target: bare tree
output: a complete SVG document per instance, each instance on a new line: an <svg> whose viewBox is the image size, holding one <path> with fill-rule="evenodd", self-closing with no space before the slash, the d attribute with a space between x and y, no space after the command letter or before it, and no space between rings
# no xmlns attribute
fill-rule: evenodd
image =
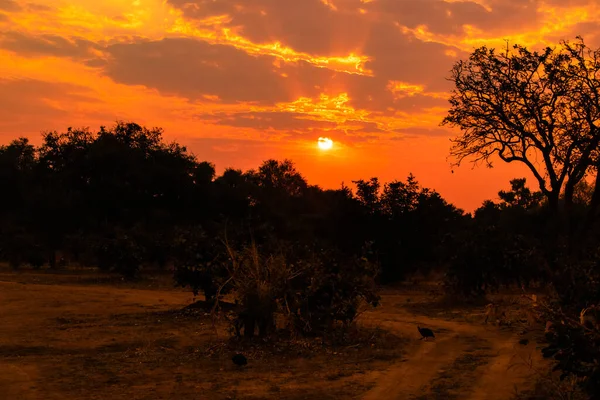
<svg viewBox="0 0 600 400"><path fill-rule="evenodd" d="M518 162L527 166L537 180L551 210L558 214L560 197L563 193L567 212L571 209L576 186L588 175L597 172L600 164L599 150L600 132L600 51L589 48L580 36L573 44L565 41L555 48L547 48L541 52L533 52L518 44L499 53L484 46L474 51L468 59L456 63L452 70L450 79L456 86L450 97L451 109L441 124L460 128L462 132L453 142L451 153L457 166L466 158L472 158L475 163L483 162L490 166L495 155L505 162ZM596 173L596 181L590 206L590 216L595 216L600 200L600 174Z"/></svg>

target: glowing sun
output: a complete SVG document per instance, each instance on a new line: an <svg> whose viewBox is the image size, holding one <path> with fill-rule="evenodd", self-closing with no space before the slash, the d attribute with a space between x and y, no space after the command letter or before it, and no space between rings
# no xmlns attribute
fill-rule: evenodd
<svg viewBox="0 0 600 400"><path fill-rule="evenodd" d="M323 137L319 137L318 140L318 148L322 150L327 150L331 149L333 145L333 141L329 138Z"/></svg>

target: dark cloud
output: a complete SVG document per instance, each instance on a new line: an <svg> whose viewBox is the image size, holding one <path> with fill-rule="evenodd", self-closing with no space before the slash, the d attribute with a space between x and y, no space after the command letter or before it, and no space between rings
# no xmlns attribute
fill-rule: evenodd
<svg viewBox="0 0 600 400"><path fill-rule="evenodd" d="M3 101L2 105L0 109L5 110L12 110L18 106L9 106L12 100L19 101L22 99L29 101L36 97L40 99L60 97L59 98L75 102L97 102L94 91L84 86L67 83L50 82L33 79L0 79L0 97Z"/></svg>
<svg viewBox="0 0 600 400"><path fill-rule="evenodd" d="M34 3L28 3L27 2L26 7L28 11L39 12L46 12L51 11L54 9L51 7L46 5Z"/></svg>
<svg viewBox="0 0 600 400"><path fill-rule="evenodd" d="M232 18L229 27L239 28L241 34L254 42L261 43L278 41L299 51L322 55L336 55L360 50L360 43L368 35L371 22L358 13L357 6L351 12L333 11L319 0L286 1L278 0L246 0L242 2L230 0L215 1L209 0L168 0L173 5L181 9L188 18L199 19L226 14Z"/></svg>
<svg viewBox="0 0 600 400"><path fill-rule="evenodd" d="M55 35L30 35L17 32L9 32L0 32L0 48L11 50L23 56L36 57L44 56L67 57L79 59L90 56L89 49L96 48L100 48L97 44L78 37L68 39Z"/></svg>
<svg viewBox="0 0 600 400"><path fill-rule="evenodd" d="M167 0L174 6L180 8L188 19L202 20L211 17L227 14L232 19L226 25L255 44L279 42L309 56L344 56L352 52L373 58L365 66L373 72L373 77L349 74L318 67L306 60L292 63L267 55L251 55L230 45L209 43L195 38L167 38L157 41L141 38L95 44L79 38L66 38L50 35L31 36L16 32L0 33L0 47L28 56L48 55L73 58L99 70L118 83L156 88L162 95L174 95L194 101L206 101L207 96L215 96L216 101L229 104L250 103L265 106L291 102L301 97L308 97L317 102L321 93L333 97L347 92L350 98L346 106L371 112L376 117L424 113L429 108L446 106L448 101L422 93L411 96L399 96L387 89L391 80L422 86L429 92L448 92L452 86L446 79L455 59L449 56L449 50L462 59L468 54L456 47L434 42L421 41L403 31L402 27L414 28L425 24L428 31L439 35L464 36L463 26L468 24L490 32L502 31L515 26L535 26L538 2L534 0L491 0L491 11L473 1L409 0L379 0L367 3L357 0L333 0L336 11L319 0L307 0L288 2L277 0ZM284 112L240 112L231 115L223 114L199 117L215 124L243 128L300 132L315 128L337 129L336 123L299 118L300 114ZM353 129L355 133L383 133L378 127L367 124ZM103 50L107 58L92 57L90 49ZM6 0L0 0L0 4L13 4Z"/></svg>
<svg viewBox="0 0 600 400"><path fill-rule="evenodd" d="M465 36L463 25L469 25L482 30L487 34L504 33L507 29L513 31L516 25L521 28L537 26L539 0L491 0L491 11L474 1L413 0L378 0L364 4L358 0L335 0L336 12L319 0L306 0L290 2L278 0L246 0L242 3L235 0L168 0L172 5L181 9L188 18L202 20L212 16L227 15L231 18L228 27L237 28L244 37L259 43L278 41L297 50L327 56L358 52L376 57L383 54L365 51L364 45L370 41L389 42L391 38L377 34L381 26L398 24L411 29L424 24L431 33L444 35ZM360 13L359 9L366 10L365 14Z"/></svg>
<svg viewBox="0 0 600 400"><path fill-rule="evenodd" d="M97 68L103 68L107 66L108 65L108 61L103 59L95 58L91 58L93 59L88 59L84 61L84 64L90 67Z"/></svg>
<svg viewBox="0 0 600 400"><path fill-rule="evenodd" d="M423 4L405 0L380 0L365 4L358 0L334 0L337 11L333 11L319 0L284 2L280 0L247 0L242 3L229 0L169 0L171 4L183 10L187 18L201 19L226 14L231 16L230 28L237 28L246 39L258 44L277 41L291 47L296 51L318 56L343 56L352 52L369 56L374 59L365 66L373 71L374 76L370 77L343 73L317 67L306 61L286 63L272 56L255 56L227 45L215 45L195 39L169 38L158 41L142 39L133 42L108 44L109 59L87 59L86 65L102 68L107 75L117 82L155 88L164 94L175 95L194 100L202 99L206 95L218 96L223 102L253 102L264 105L292 101L300 97L317 98L322 92L334 97L345 92L349 94L351 107L390 114L396 111L409 111L440 103L435 99L425 98L398 101L386 88L391 80L424 85L431 91L447 91L451 85L445 80L454 60L447 55L448 49L462 55L459 49L436 43L423 42L403 33L395 23L406 14L416 20L444 14L427 11L453 7L457 13L489 13L476 3L447 3L429 0L419 0ZM368 9L367 15L360 14L359 7Z"/></svg>
<svg viewBox="0 0 600 400"><path fill-rule="evenodd" d="M103 68L105 74L117 82L154 88L167 95L175 95L193 100L204 100L206 95L218 96L223 103L254 102L263 105L290 102L306 96L317 102L320 94L336 97L343 93L349 93L348 106L392 116L397 111L412 112L446 103L440 100L421 95L398 100L387 88L391 79L415 84L425 82L428 90L437 91L449 88L444 76L451 66L451 61L443 52L443 45L409 40L392 27L378 32L390 36L390 44L378 47L375 42L369 45L379 51L392 53L382 60L373 62L374 77L342 73L320 68L303 61L295 63L276 63L277 59L271 56L253 56L227 45L215 45L192 39L168 39L109 45L106 50L110 56L107 62L103 60L90 60L87 65ZM289 122L291 130L299 122L288 117L252 120L245 116L238 116L231 120L227 120L224 124L266 128L271 125L277 129L285 129L285 124Z"/></svg>
<svg viewBox="0 0 600 400"><path fill-rule="evenodd" d="M282 112L243 112L233 114L219 113L199 116L200 119L207 120L218 125L225 125L235 127L240 127L264 130L272 129L277 130L298 130L316 128L334 128L338 125L334 122L324 121L319 121L312 119L308 119L306 114Z"/></svg>
<svg viewBox="0 0 600 400"><path fill-rule="evenodd" d="M459 26L466 21L477 22L489 13L480 5L470 2L445 3L441 1L423 0L380 0L365 4L358 0L340 0L332 2L339 9L335 12L318 0L283 2L279 0L248 0L242 3L231 0L216 1L208 0L169 0L173 5L182 9L187 17L199 20L212 16L227 14L232 18L230 28L238 28L243 36L257 43L278 41L298 51L321 56L344 56L351 52L372 57L365 67L373 71L374 77L368 77L339 73L323 79L303 74L307 86L313 82L322 82L323 91L331 94L349 92L352 106L371 110L402 106L394 103L394 96L385 90L390 80L424 84L432 91L448 91L449 83L444 79L449 73L454 60L447 55L448 49L460 56L465 55L460 49L441 44L423 42L403 33L397 23L413 26L426 23L435 31L439 23L443 32L450 32L452 24ZM446 12L453 9L455 22L448 22ZM358 12L359 7L369 11L364 15ZM286 73L294 69L292 64ZM516 3L510 1L514 9Z"/></svg>
<svg viewBox="0 0 600 400"><path fill-rule="evenodd" d="M202 114L196 118L211 124L228 126L238 128L246 128L266 132L275 131L282 132L292 137L306 136L317 132L329 135L335 134L338 138L345 137L352 142L358 142L396 133L405 133L407 130L384 130L375 122L350 120L337 122L318 119L318 117L297 113L281 111L274 111L270 112L256 112L224 113Z"/></svg>
<svg viewBox="0 0 600 400"><path fill-rule="evenodd" d="M200 99L205 95L215 95L225 102L255 102L263 104L290 101L300 96L316 96L320 91L310 84L310 76L316 73L311 66L300 65L293 71L288 70L289 77L283 77L277 67L273 65L274 58L270 56L253 56L229 46L223 45L214 45L197 40L176 38L150 42L111 45L106 50L112 57L105 69L105 73L119 83L142 85L155 88L165 94L173 94L192 99ZM295 85L301 80L302 84Z"/></svg>
<svg viewBox="0 0 600 400"><path fill-rule="evenodd" d="M374 61L368 65L378 77L383 77L387 86L388 80L396 80L409 83L426 85L431 91L444 91L448 85L444 78L447 76L452 66L453 60L446 53L450 48L442 44L431 42L425 42L412 39L393 26L382 24L375 29L376 37L387 38L383 40L370 40L365 47L365 53L374 55Z"/></svg>
<svg viewBox="0 0 600 400"><path fill-rule="evenodd" d="M469 25L484 30L488 34L514 28L516 26L523 28L534 25L537 21L539 1L533 0L492 0L489 4L491 10L487 10L484 6L473 1L458 1L448 2L440 0L379 0L367 5L369 9L374 9L398 23L409 28L414 28L420 25L426 25L429 31L437 34L448 35L463 35L463 25Z"/></svg>
<svg viewBox="0 0 600 400"><path fill-rule="evenodd" d="M394 106L399 110L410 112L422 112L428 108L437 107L449 107L448 99L442 98L437 98L424 95L420 94L415 94L415 95L399 98L394 101Z"/></svg>
<svg viewBox="0 0 600 400"><path fill-rule="evenodd" d="M14 12L22 10L22 8L16 1L12 0L0 0L0 10L12 12Z"/></svg>
<svg viewBox="0 0 600 400"><path fill-rule="evenodd" d="M549 6L556 6L562 8L579 7L594 4L596 0L545 0L544 3L545 4Z"/></svg>
<svg viewBox="0 0 600 400"><path fill-rule="evenodd" d="M415 137L420 136L427 136L432 137L430 136L443 137L450 137L455 135L451 130L442 128L424 128L414 127L412 128L400 129L396 132L406 135Z"/></svg>
<svg viewBox="0 0 600 400"><path fill-rule="evenodd" d="M380 129L376 123L372 122L353 122L349 123L350 127L346 127L345 131L348 136L356 136L357 134L361 134L360 138L361 137L379 137L375 135L363 135L364 133L371 134L388 134L392 132L397 132L394 130L388 130L388 131Z"/></svg>

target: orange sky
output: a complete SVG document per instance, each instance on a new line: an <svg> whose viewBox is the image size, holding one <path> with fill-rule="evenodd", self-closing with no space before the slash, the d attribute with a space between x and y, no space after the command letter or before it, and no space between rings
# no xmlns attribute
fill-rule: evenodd
<svg viewBox="0 0 600 400"><path fill-rule="evenodd" d="M0 0L0 144L24 134L37 142L42 130L65 130L68 126L97 128L121 119L164 128L166 137L187 145L199 158L215 162L219 173L226 167L253 168L266 158L292 158L309 181L327 188L376 175L382 180L404 179L411 171L423 185L437 189L446 199L469 211L507 186L510 177L529 176L521 167L496 163L494 169L462 167L451 174L447 156L453 132L438 126L447 111L447 94L452 87L446 78L453 63L480 45L503 46L506 38L534 48L583 35L589 45L598 45L600 5L596 0L240 0ZM335 148L325 153L315 148L319 136L332 137Z"/></svg>

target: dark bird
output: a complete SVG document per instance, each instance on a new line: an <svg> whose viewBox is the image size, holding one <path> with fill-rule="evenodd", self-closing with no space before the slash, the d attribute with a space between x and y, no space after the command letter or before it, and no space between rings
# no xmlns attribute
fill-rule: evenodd
<svg viewBox="0 0 600 400"><path fill-rule="evenodd" d="M422 337L421 340L424 338L427 340L429 338L435 338L435 336L432 330L428 328L420 328L418 325L418 330Z"/></svg>
<svg viewBox="0 0 600 400"><path fill-rule="evenodd" d="M236 354L232 357L232 362L238 366L242 366L247 365L247 358L242 354L238 354L240 353Z"/></svg>
<svg viewBox="0 0 600 400"><path fill-rule="evenodd" d="M525 346L529 343L529 340L525 338L526 339L522 339L518 342L522 345L526 345Z"/></svg>

